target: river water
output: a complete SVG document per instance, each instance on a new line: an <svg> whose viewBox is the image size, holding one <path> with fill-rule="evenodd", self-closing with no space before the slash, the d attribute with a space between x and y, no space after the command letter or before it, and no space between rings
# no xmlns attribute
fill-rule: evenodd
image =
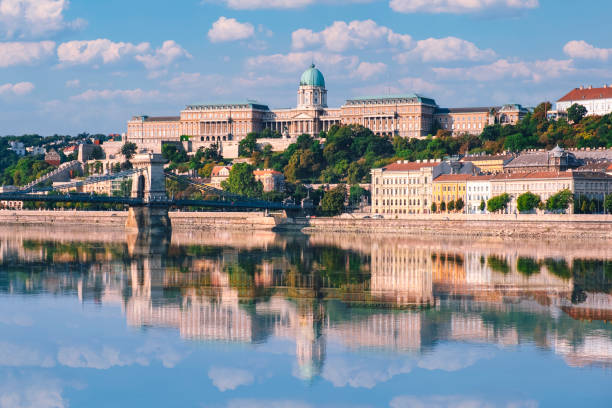
<svg viewBox="0 0 612 408"><path fill-rule="evenodd" d="M335 234L281 235L270 232L223 232L175 233L170 239L133 237L115 230L1 227L0 236L0 407L392 407L511 407L608 406L612 405L612 253L609 242L533 241L427 238Z"/></svg>

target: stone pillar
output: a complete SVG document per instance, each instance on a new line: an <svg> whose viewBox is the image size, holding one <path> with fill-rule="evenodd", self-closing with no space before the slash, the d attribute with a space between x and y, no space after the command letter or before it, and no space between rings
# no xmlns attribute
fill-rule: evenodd
<svg viewBox="0 0 612 408"><path fill-rule="evenodd" d="M132 164L134 168L140 170L133 175L131 198L143 198L146 202L155 201L163 201L167 199L165 184L164 165L166 161L161 154L153 153L137 154L132 160Z"/></svg>

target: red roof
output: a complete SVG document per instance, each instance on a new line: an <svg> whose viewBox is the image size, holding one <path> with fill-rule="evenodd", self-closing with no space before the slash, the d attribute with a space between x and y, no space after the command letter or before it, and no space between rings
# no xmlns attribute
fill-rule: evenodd
<svg viewBox="0 0 612 408"><path fill-rule="evenodd" d="M612 87L600 88L582 89L576 88L558 100L558 102L571 101L602 99L612 98Z"/></svg>
<svg viewBox="0 0 612 408"><path fill-rule="evenodd" d="M218 176L220 172L222 169L226 169L229 171L231 171L231 167L229 166L214 166L211 172L211 176Z"/></svg>
<svg viewBox="0 0 612 408"><path fill-rule="evenodd" d="M434 179L434 182L440 182L459 181L466 181L472 177L472 175L468 174L443 174Z"/></svg>
<svg viewBox="0 0 612 408"><path fill-rule="evenodd" d="M538 179L540 178L545 179L572 178L573 174L572 172L541 171L543 172L519 173L501 173L494 176L491 180L504 180L527 179Z"/></svg>
<svg viewBox="0 0 612 408"><path fill-rule="evenodd" d="M476 176L470 176L468 179L468 181L485 181L490 180L495 176L491 175L480 175Z"/></svg>
<svg viewBox="0 0 612 408"><path fill-rule="evenodd" d="M265 169L263 170L254 170L253 173L256 176L261 176L271 174L278 175L282 175L282 173L278 171L270 169Z"/></svg>
<svg viewBox="0 0 612 408"><path fill-rule="evenodd" d="M398 162L387 165L382 170L389 171L410 171L419 170L425 167L434 167L440 164L440 162L417 162L397 163Z"/></svg>

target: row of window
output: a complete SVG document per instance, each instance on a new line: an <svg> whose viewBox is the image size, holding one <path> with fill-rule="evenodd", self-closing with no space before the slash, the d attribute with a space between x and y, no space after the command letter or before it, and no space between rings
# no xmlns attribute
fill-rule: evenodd
<svg viewBox="0 0 612 408"><path fill-rule="evenodd" d="M382 180L382 184L387 185L391 185L420 184L427 183L428 181L428 177L423 178L425 179L415 178L383 178ZM380 180L377 176L375 179L375 184L379 184Z"/></svg>
<svg viewBox="0 0 612 408"><path fill-rule="evenodd" d="M401 188L399 189L381 189L381 195L393 195L391 196L400 195L405 195L409 194L414 195L420 194L419 190L417 189L413 189ZM375 190L375 195L379 195L379 190L377 187Z"/></svg>
<svg viewBox="0 0 612 408"><path fill-rule="evenodd" d="M421 200L419 199L394 199L388 200L383 199L381 202L383 206L396 205L403 205L420 206L421 204ZM379 201L377 198L375 201L375 205L378 206ZM427 201L425 198L423 201L423 205L427 205Z"/></svg>

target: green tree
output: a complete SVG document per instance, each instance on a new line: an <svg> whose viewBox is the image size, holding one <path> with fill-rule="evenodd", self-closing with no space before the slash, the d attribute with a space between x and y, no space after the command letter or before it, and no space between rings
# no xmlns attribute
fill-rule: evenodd
<svg viewBox="0 0 612 408"><path fill-rule="evenodd" d="M573 200L573 195L571 191L567 189L564 189L553 195L549 197L546 203L546 209L550 211L560 211L565 212Z"/></svg>
<svg viewBox="0 0 612 408"><path fill-rule="evenodd" d="M517 207L520 213L524 213L529 212L533 210L538 207L541 201L540 196L534 194L530 192L527 192L520 195L517 199Z"/></svg>
<svg viewBox="0 0 612 408"><path fill-rule="evenodd" d="M263 193L263 186L261 182L256 180L253 174L254 167L247 163L237 163L232 167L228 179L222 182L222 188L230 193L251 198L260 198Z"/></svg>
<svg viewBox="0 0 612 408"><path fill-rule="evenodd" d="M98 145L95 145L92 150L90 154L90 159L99 160L105 159L104 158L104 152L102 148Z"/></svg>
<svg viewBox="0 0 612 408"><path fill-rule="evenodd" d="M434 202L432 202L431 207L431 212L433 213L437 213L437 204Z"/></svg>
<svg viewBox="0 0 612 408"><path fill-rule="evenodd" d="M328 191L327 190L324 194L320 204L322 212L326 215L331 216L337 215L342 213L344 209L346 198L346 189L345 185L341 184Z"/></svg>
<svg viewBox="0 0 612 408"><path fill-rule="evenodd" d="M501 194L501 195L493 197L487 201L487 211L491 213L498 212L507 208L507 205L511 200L510 196L506 193Z"/></svg>
<svg viewBox="0 0 612 408"><path fill-rule="evenodd" d="M536 273L539 273L540 269L540 265L535 259L527 257L518 257L517 262L517 268L518 272L522 273L523 275L530 276Z"/></svg>
<svg viewBox="0 0 612 408"><path fill-rule="evenodd" d="M257 133L253 132L249 132L246 137L239 142L238 153L240 157L250 157L254 152L258 150L257 145Z"/></svg>
<svg viewBox="0 0 612 408"><path fill-rule="evenodd" d="M350 187L349 194L349 203L354 206L358 205L361 201L362 197L368 197L369 193L368 191L358 185L353 185Z"/></svg>
<svg viewBox="0 0 612 408"><path fill-rule="evenodd" d="M605 196L604 205L605 210L608 214L612 214L612 193Z"/></svg>
<svg viewBox="0 0 612 408"><path fill-rule="evenodd" d="M134 143L130 142L126 142L121 148L121 153L125 158L125 159L129 161L135 154L137 150L137 145Z"/></svg>
<svg viewBox="0 0 612 408"><path fill-rule="evenodd" d="M189 159L185 151L181 148L180 148L173 144L163 144L162 147L162 154L164 158L171 162L172 167L177 167L178 164L185 163L189 161Z"/></svg>
<svg viewBox="0 0 612 408"><path fill-rule="evenodd" d="M448 211L450 212L454 211L456 206L455 207L455 202L456 201L452 200L448 202L447 207Z"/></svg>
<svg viewBox="0 0 612 408"><path fill-rule="evenodd" d="M458 212L461 212L463 209L465 205L464 200L461 198L457 199L457 200L455 204L455 207Z"/></svg>
<svg viewBox="0 0 612 408"><path fill-rule="evenodd" d="M594 214L598 212L598 210L597 199L596 201L595 199L591 201L589 207L589 212L592 214Z"/></svg>
<svg viewBox="0 0 612 408"><path fill-rule="evenodd" d="M446 211L447 207L445 202L443 200L440 204L440 211L442 212Z"/></svg>
<svg viewBox="0 0 612 408"><path fill-rule="evenodd" d="M568 119L572 122L576 124L580 122L586 115L587 113L587 108L582 105L575 103L572 105L567 109Z"/></svg>
<svg viewBox="0 0 612 408"><path fill-rule="evenodd" d="M491 255L487 257L487 263L492 270L506 274L510 272L510 267L508 263L504 257L500 257L495 255Z"/></svg>
<svg viewBox="0 0 612 408"><path fill-rule="evenodd" d="M485 210L486 206L486 204L483 198L480 203L479 208L481 212Z"/></svg>

